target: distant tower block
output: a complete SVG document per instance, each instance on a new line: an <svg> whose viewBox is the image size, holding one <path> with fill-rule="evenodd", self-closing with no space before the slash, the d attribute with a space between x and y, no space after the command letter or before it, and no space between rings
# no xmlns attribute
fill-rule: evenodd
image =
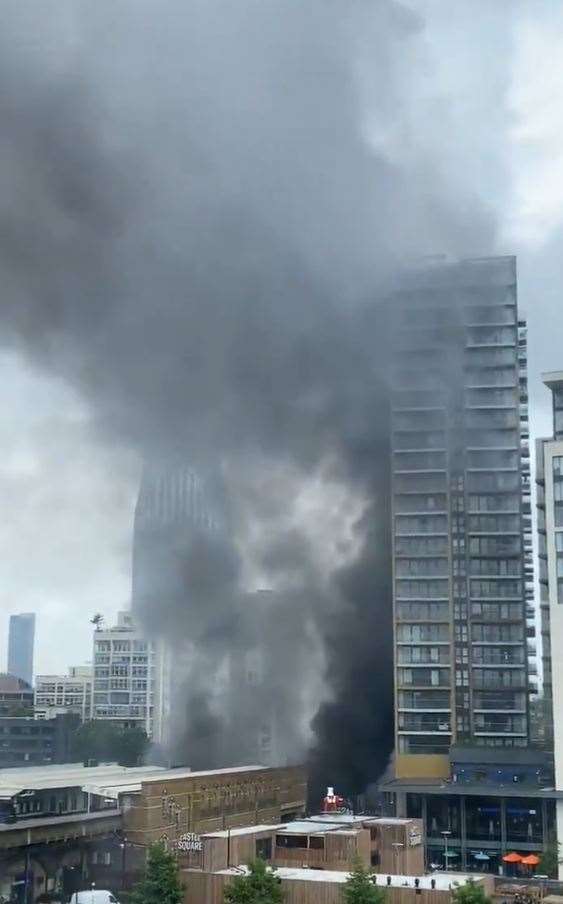
<svg viewBox="0 0 563 904"><path fill-rule="evenodd" d="M34 648L35 630L35 613L23 613L10 616L8 646L8 672L17 677L32 685L33 681Z"/></svg>

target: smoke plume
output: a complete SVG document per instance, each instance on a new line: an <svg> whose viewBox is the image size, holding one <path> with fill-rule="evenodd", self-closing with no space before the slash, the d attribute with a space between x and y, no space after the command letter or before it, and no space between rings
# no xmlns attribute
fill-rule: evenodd
<svg viewBox="0 0 563 904"><path fill-rule="evenodd" d="M284 762L310 753L316 789L328 780L346 793L360 792L384 769L392 746L391 594L389 557L387 373L390 362L382 300L404 260L438 252L470 254L489 251L495 235L491 216L476 198L442 174L439 160L422 153L395 154L396 135L409 132L404 99L420 74L418 52L425 23L410 10L391 0L101 0L97 3L59 0L54 10L5 3L0 42L0 262L3 284L0 319L3 342L72 383L91 404L97 435L137 451L139 458L166 468L169 461L191 468L221 501L220 529L194 532L153 579L140 610L147 629L187 657L182 705L184 758L193 765L219 765L246 758L245 736L256 729L255 711L274 712ZM254 697L233 675L252 650L262 656L262 674Z"/></svg>

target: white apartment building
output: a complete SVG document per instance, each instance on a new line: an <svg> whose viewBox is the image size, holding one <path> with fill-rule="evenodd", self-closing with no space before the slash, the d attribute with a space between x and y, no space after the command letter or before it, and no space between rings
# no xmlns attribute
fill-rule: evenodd
<svg viewBox="0 0 563 904"><path fill-rule="evenodd" d="M156 668L155 646L147 641L135 624L130 612L119 612L117 624L109 628L101 628L94 631L93 652L93 662L94 670L91 718L110 720L124 727L142 726L149 736L153 737L154 691Z"/></svg>
<svg viewBox="0 0 563 904"><path fill-rule="evenodd" d="M91 665L69 667L68 675L37 675L34 693L34 710L36 719L45 719L54 718L57 714L71 711L77 713L84 722L91 717L93 670Z"/></svg>
<svg viewBox="0 0 563 904"><path fill-rule="evenodd" d="M543 670L544 692L552 727L555 770L555 786L558 791L563 790L563 657L560 652L563 648L563 371L543 374L543 382L552 391L553 414L553 438L537 441L536 465L537 471L538 541L541 616L543 647ZM556 800L557 835L559 842L563 842L563 800ZM560 878L563 878L563 865L559 864Z"/></svg>

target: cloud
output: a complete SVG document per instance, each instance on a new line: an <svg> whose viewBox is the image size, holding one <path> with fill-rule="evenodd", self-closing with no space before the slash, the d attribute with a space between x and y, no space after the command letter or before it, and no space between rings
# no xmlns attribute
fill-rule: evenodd
<svg viewBox="0 0 563 904"><path fill-rule="evenodd" d="M0 435L3 453L0 465L0 504L4 513L0 529L0 605L5 639L9 614L21 611L34 611L38 613L35 673L60 671L91 656L92 642L89 618L97 609L111 614L128 603L130 583L130 523L139 465L127 450L99 445L86 406L68 386L35 370L12 353L0 356L0 377L4 390Z"/></svg>

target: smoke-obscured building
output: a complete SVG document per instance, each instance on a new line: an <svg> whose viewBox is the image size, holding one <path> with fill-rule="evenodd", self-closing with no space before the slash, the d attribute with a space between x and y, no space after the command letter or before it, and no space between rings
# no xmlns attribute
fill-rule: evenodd
<svg viewBox="0 0 563 904"><path fill-rule="evenodd" d="M392 410L392 479L397 775L446 775L451 744L474 744L492 747L525 747L528 742L528 692L527 604L533 592L530 553L531 511L530 496L525 327L518 317L515 258L503 257L437 265L411 274L393 300L395 341Z"/></svg>
<svg viewBox="0 0 563 904"><path fill-rule="evenodd" d="M218 529L218 518L212 509L204 483L191 468L182 465L156 466L147 465L144 469L135 512L134 525L132 573L132 613L139 615L160 598L166 587L164 575L170 581L175 579L185 551L196 530L213 532Z"/></svg>
<svg viewBox="0 0 563 904"><path fill-rule="evenodd" d="M285 610L279 595L271 591L261 590L253 593L245 594L239 604L253 611L254 635L247 638L243 648L234 650L229 658L224 709L228 714L232 708L232 718L225 723L226 732L240 741L238 755L242 762L269 765L282 765L288 761L288 752L294 745L294 731L288 723L287 711L297 723L300 715L298 700L286 700L287 689L274 684L281 670L277 660L285 655L288 659L299 656L298 644L285 636L277 614Z"/></svg>
<svg viewBox="0 0 563 904"><path fill-rule="evenodd" d="M212 505L208 488L192 468L176 462L158 465L148 464L144 468L135 511L133 541L132 570L132 613L137 623L146 625L159 639L154 642L152 737L166 748L171 742L170 722L174 701L174 687L181 678L181 661L177 649L173 652L163 638L167 634L160 623L153 623L164 610L173 611L176 605L187 605L189 577L186 573L186 556L196 533L214 534L219 530L220 520L216 506Z"/></svg>
<svg viewBox="0 0 563 904"><path fill-rule="evenodd" d="M130 613L119 612L117 624L111 627L98 629L94 633L93 665L94 669L92 696L91 718L111 721L122 727L140 726L152 737L153 727L154 664L155 653L154 647L137 627Z"/></svg>
<svg viewBox="0 0 563 904"><path fill-rule="evenodd" d="M10 616L8 644L8 672L32 685L33 681L34 646L35 632L35 613L23 613Z"/></svg>
<svg viewBox="0 0 563 904"><path fill-rule="evenodd" d="M91 717L92 701L93 667L88 665L70 667L67 675L36 675L34 694L35 719L46 719L51 718L60 713L73 712L80 716L81 721L85 721Z"/></svg>

